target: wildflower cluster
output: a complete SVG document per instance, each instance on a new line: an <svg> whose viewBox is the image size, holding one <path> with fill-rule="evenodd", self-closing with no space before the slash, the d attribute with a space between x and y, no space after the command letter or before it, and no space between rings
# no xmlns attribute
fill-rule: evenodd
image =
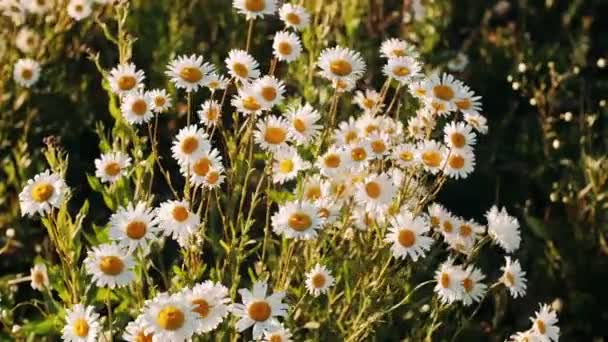
<svg viewBox="0 0 608 342"><path fill-rule="evenodd" d="M176 56L165 68L170 87L150 89L144 71L121 55L119 64L108 71L100 68L116 114L113 132L99 131L103 154L94 162L95 174L88 181L113 213L82 245L86 247L82 268L63 267L64 287L72 295L62 299L65 310L62 338L67 341L87 341L118 333L127 341L180 341L233 334L250 334L254 340L287 341L300 336L300 323L323 319L320 324L334 324L344 340L362 340L371 335L384 316L407 304L412 295L426 284L434 284L434 293L425 300L436 303L434 312L482 303L491 289L506 288L515 299L526 294L526 274L512 254L518 250L521 240L518 219L493 206L486 214L487 225L455 215L434 200L446 182L469 178L476 166L475 145L488 130L480 96L450 74L427 74L415 47L403 40L389 39L382 44L384 84L378 91L359 86L368 68L360 53L340 45L324 49L311 66L320 78L319 87L330 86L332 94L326 103L303 101L284 75L282 65L296 62L306 51L298 34L310 25L310 16L304 7L270 0L234 0L233 6L246 17L249 27L246 48L231 50L220 68L198 54ZM41 216L65 266L77 266L80 245L61 244L59 217L72 223L66 204L71 194L64 175L66 160L62 160L63 169L54 165L28 182L19 197L22 216ZM278 12L285 28L273 36L271 61L258 63L251 49L255 21ZM501 276L490 282L477 262L481 249L493 241L507 253ZM526 337L557 341L558 331L556 314L543 305ZM166 117L178 111L180 92L185 99L185 125L167 142L157 134ZM15 65L14 82L32 87L40 76L39 66L22 60ZM32 287L41 291L51 290L45 264L32 268ZM67 8L73 18L85 18L90 11L91 2L72 0ZM433 279L414 285L410 275L423 265L437 270ZM327 303L344 321L333 322L314 308ZM182 255L168 265L158 260L173 247ZM351 102L357 106L356 115L343 110ZM111 316L120 309L129 323ZM391 281L389 274L404 275L403 281ZM80 240L80 229L73 228L70 236ZM105 315L99 308L100 297L106 304ZM118 38L120 52L128 44ZM169 149L173 161L161 155ZM131 308L116 304L127 300ZM196 103L204 91L206 100ZM429 337L436 325L430 324Z"/></svg>

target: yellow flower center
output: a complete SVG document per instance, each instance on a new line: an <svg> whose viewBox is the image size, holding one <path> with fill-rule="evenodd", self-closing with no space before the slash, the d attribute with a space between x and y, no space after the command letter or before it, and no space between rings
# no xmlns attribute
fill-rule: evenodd
<svg viewBox="0 0 608 342"><path fill-rule="evenodd" d="M413 246L415 244L416 240L416 236L414 232L412 230L408 229L401 229L399 232L398 236L398 240L400 244L404 247L408 248Z"/></svg>
<svg viewBox="0 0 608 342"><path fill-rule="evenodd" d="M318 289L323 287L326 283L326 279L324 275L319 273L316 273L311 279L312 286Z"/></svg>
<svg viewBox="0 0 608 342"><path fill-rule="evenodd" d="M464 166L465 165L465 161L463 157L459 155L452 155L449 160L449 164L452 169L462 169Z"/></svg>
<svg viewBox="0 0 608 342"><path fill-rule="evenodd" d="M465 278L463 281L463 286L466 292L469 293L473 290L474 284L473 280L469 278Z"/></svg>
<svg viewBox="0 0 608 342"><path fill-rule="evenodd" d="M153 340L153 334L146 334L142 329L135 338L135 342L152 342Z"/></svg>
<svg viewBox="0 0 608 342"><path fill-rule="evenodd" d="M285 160L281 160L279 163L279 171L282 173L289 173L293 171L294 169L294 164L292 160L286 159Z"/></svg>
<svg viewBox="0 0 608 342"><path fill-rule="evenodd" d="M208 315L210 311L211 307L209 303L204 299L200 298L201 299L196 299L191 302L195 305L195 307L192 311L198 313L201 318L206 318Z"/></svg>
<svg viewBox="0 0 608 342"><path fill-rule="evenodd" d="M299 118L295 118L293 122L293 125L294 129L300 133L304 133L306 130L306 124L303 120Z"/></svg>
<svg viewBox="0 0 608 342"><path fill-rule="evenodd" d="M422 160L424 164L430 167L439 167L441 162L441 156L439 152L435 151L427 151L422 154Z"/></svg>
<svg viewBox="0 0 608 342"><path fill-rule="evenodd" d="M410 70L410 69L404 66L398 66L394 68L393 67L393 72L396 76L401 77L405 77L409 75L411 71Z"/></svg>
<svg viewBox="0 0 608 342"><path fill-rule="evenodd" d="M137 82L136 78L130 75L126 75L120 77L117 82L118 88L123 91L127 91L131 90L135 87Z"/></svg>
<svg viewBox="0 0 608 342"><path fill-rule="evenodd" d="M166 100L165 97L161 96L157 96L156 98L155 96L154 102L157 107L162 107L166 104Z"/></svg>
<svg viewBox="0 0 608 342"><path fill-rule="evenodd" d="M290 43L283 41L278 44L278 52L283 55L289 55L292 53L293 49Z"/></svg>
<svg viewBox="0 0 608 342"><path fill-rule="evenodd" d="M141 116L145 115L148 109L148 106L145 100L141 99L136 99L132 104L132 109L133 113L139 116Z"/></svg>
<svg viewBox="0 0 608 342"><path fill-rule="evenodd" d="M365 149L361 147L357 147L353 149L352 148L351 155L352 159L356 161L362 161L366 159L367 157L367 153Z"/></svg>
<svg viewBox="0 0 608 342"><path fill-rule="evenodd" d="M443 230L447 233L449 234L450 233L453 231L453 226L451 222L447 220L443 222Z"/></svg>
<svg viewBox="0 0 608 342"><path fill-rule="evenodd" d="M213 107L210 107L207 112L207 116L206 114L208 120L213 122L214 120L215 122L219 115L219 114L217 109Z"/></svg>
<svg viewBox="0 0 608 342"><path fill-rule="evenodd" d="M267 302L263 300L258 300L260 301L255 301L249 304L247 308L249 317L255 321L262 322L267 320L271 315L271 307Z"/></svg>
<svg viewBox="0 0 608 342"><path fill-rule="evenodd" d="M83 5L79 4L77 4L74 8L76 12L82 12L84 9Z"/></svg>
<svg viewBox="0 0 608 342"><path fill-rule="evenodd" d="M350 144L351 143L357 141L358 137L357 133L354 131L348 131L350 132L346 133L345 138L346 143Z"/></svg>
<svg viewBox="0 0 608 342"><path fill-rule="evenodd" d="M250 111L257 111L261 109L261 105L259 103L256 99L256 98L252 96L248 96L243 99L242 102L244 108Z"/></svg>
<svg viewBox="0 0 608 342"><path fill-rule="evenodd" d="M402 57L406 56L405 50L397 48L392 50L392 54L396 57Z"/></svg>
<svg viewBox="0 0 608 342"><path fill-rule="evenodd" d="M535 323L538 330L540 334L544 335L546 332L546 326L544 322L545 321L539 320L538 319Z"/></svg>
<svg viewBox="0 0 608 342"><path fill-rule="evenodd" d="M45 201L49 200L54 193L55 189L54 188L51 184L44 182L42 182L37 184L32 188L31 193L33 200L39 203L45 202Z"/></svg>
<svg viewBox="0 0 608 342"><path fill-rule="evenodd" d="M139 240L140 239L146 234L147 230L147 226L144 222L140 221L133 221L128 224L126 228L126 232L127 236L131 239Z"/></svg>
<svg viewBox="0 0 608 342"><path fill-rule="evenodd" d="M456 132L454 133L452 133L450 137L450 140L452 143L456 148L460 148L464 147L466 143L466 139L464 135L460 133Z"/></svg>
<svg viewBox="0 0 608 342"><path fill-rule="evenodd" d="M89 329L89 325L85 319L83 318L78 318L73 324L73 333L77 336L83 338L88 336Z"/></svg>
<svg viewBox="0 0 608 342"><path fill-rule="evenodd" d="M471 236L472 232L472 230L471 226L467 224L464 224L459 227L459 232L462 237L467 237Z"/></svg>
<svg viewBox="0 0 608 342"><path fill-rule="evenodd" d="M376 103L374 100L367 98L365 98L362 102L363 107L368 108L366 109L371 109L375 107Z"/></svg>
<svg viewBox="0 0 608 342"><path fill-rule="evenodd" d="M184 81L191 83L196 83L200 81L203 77L203 73L202 72L199 68L193 67L185 67L180 70L179 75Z"/></svg>
<svg viewBox="0 0 608 342"><path fill-rule="evenodd" d="M105 166L104 170L106 174L112 177L116 176L120 173L121 169L119 163L115 162L110 162Z"/></svg>
<svg viewBox="0 0 608 342"><path fill-rule="evenodd" d="M26 68L24 68L21 72L21 77L26 80L30 80L33 76L33 70Z"/></svg>
<svg viewBox="0 0 608 342"><path fill-rule="evenodd" d="M301 20L300 16L293 12L291 12L286 15L286 19L290 24L295 25L300 25L301 21Z"/></svg>
<svg viewBox="0 0 608 342"><path fill-rule="evenodd" d="M199 142L197 138L193 136L189 136L184 139L180 145L181 149L183 153L189 155L193 153L199 146Z"/></svg>
<svg viewBox="0 0 608 342"><path fill-rule="evenodd" d="M219 181L220 177L220 173L216 171L211 171L207 174L206 181L207 183L211 185L215 184Z"/></svg>
<svg viewBox="0 0 608 342"><path fill-rule="evenodd" d="M312 220L308 214L301 212L296 212L291 215L288 220L288 224L292 229L297 231L300 232L304 231L310 228L312 224Z"/></svg>
<svg viewBox="0 0 608 342"><path fill-rule="evenodd" d="M105 256L100 259L99 266L100 269L104 274L114 276L121 274L124 268L124 263L119 257L115 256Z"/></svg>
<svg viewBox="0 0 608 342"><path fill-rule="evenodd" d="M185 316L183 312L179 308L172 306L167 306L161 310L158 314L157 319L157 324L163 329L173 331L180 329L184 325L185 321Z"/></svg>
<svg viewBox="0 0 608 342"><path fill-rule="evenodd" d="M341 159L339 155L335 154L330 154L326 156L325 155L324 162L325 166L331 168L337 168L339 167L341 163Z"/></svg>
<svg viewBox="0 0 608 342"><path fill-rule="evenodd" d="M514 275L510 272L506 272L504 275L504 279L505 283L509 286L514 286L515 284L515 279Z"/></svg>
<svg viewBox="0 0 608 342"><path fill-rule="evenodd" d="M172 211L172 215L175 220L179 222L183 222L187 220L189 216L189 213L187 209L183 206L175 206Z"/></svg>
<svg viewBox="0 0 608 342"><path fill-rule="evenodd" d="M399 155L400 159L406 162L409 162L413 160L413 153L409 151L402 151Z"/></svg>
<svg viewBox="0 0 608 342"><path fill-rule="evenodd" d="M260 12L264 10L266 6L265 1L266 0L246 0L245 3L245 7L248 11L255 12Z"/></svg>
<svg viewBox="0 0 608 342"><path fill-rule="evenodd" d="M233 64L232 68L235 74L242 78L247 78L249 74L249 70L247 66L241 63L237 63L239 62Z"/></svg>
<svg viewBox="0 0 608 342"><path fill-rule="evenodd" d="M264 138L267 143L273 144L277 145L283 143L286 139L286 132L283 128L279 127L268 127L265 132Z"/></svg>
<svg viewBox="0 0 608 342"><path fill-rule="evenodd" d="M267 87L263 87L261 91L261 95L265 100L270 102L276 99L277 95L277 90L275 87L269 86Z"/></svg>
<svg viewBox="0 0 608 342"><path fill-rule="evenodd" d="M311 200L315 200L321 197L321 190L319 186L317 185L311 185L309 186L308 186L306 191L305 194L305 198Z"/></svg>
<svg viewBox="0 0 608 342"><path fill-rule="evenodd" d="M382 191L381 186L376 182L372 181L365 184L365 190L368 196L374 199L376 199L381 195Z"/></svg>
<svg viewBox="0 0 608 342"><path fill-rule="evenodd" d="M209 171L211 166L211 162L208 158L204 157L196 161L196 162L193 166L193 170L196 175L198 176L202 176L202 177L206 176Z"/></svg>
<svg viewBox="0 0 608 342"><path fill-rule="evenodd" d="M283 340L281 336L277 333L275 333L269 337L268 341L271 342L283 342Z"/></svg>
<svg viewBox="0 0 608 342"><path fill-rule="evenodd" d="M44 285L45 281L45 277L43 273L36 271L38 272L34 272L33 276L32 276L34 283L41 286Z"/></svg>
<svg viewBox="0 0 608 342"><path fill-rule="evenodd" d="M449 274L445 273L442 273L440 277L440 283L443 288L449 288L451 280Z"/></svg>
<svg viewBox="0 0 608 342"><path fill-rule="evenodd" d="M455 95L454 91L451 87L444 85L438 85L433 88L433 92L435 96L436 97L444 101L449 101L453 99Z"/></svg>
<svg viewBox="0 0 608 342"><path fill-rule="evenodd" d="M430 222L433 227L438 227L440 225L440 221L438 217L436 216L431 216L430 218Z"/></svg>
<svg viewBox="0 0 608 342"><path fill-rule="evenodd" d="M386 151L386 144L381 140L376 140L371 143L372 150L377 154L382 153Z"/></svg>
<svg viewBox="0 0 608 342"><path fill-rule="evenodd" d="M370 124L366 126L365 129L366 134L368 134L368 135L375 132L379 130L379 127L377 125L373 124Z"/></svg>
<svg viewBox="0 0 608 342"><path fill-rule="evenodd" d="M471 101L467 99L464 99L460 100L455 102L455 103L457 107L461 110L467 110L471 108L472 106Z"/></svg>
<svg viewBox="0 0 608 342"><path fill-rule="evenodd" d="M330 213L330 211L326 208L319 208L318 212L320 217L325 218L325 219L329 217Z"/></svg>
<svg viewBox="0 0 608 342"><path fill-rule="evenodd" d="M330 63L330 71L334 74L338 76L344 77L350 75L353 71L351 63L347 61L342 59L337 59L339 60L335 60Z"/></svg>

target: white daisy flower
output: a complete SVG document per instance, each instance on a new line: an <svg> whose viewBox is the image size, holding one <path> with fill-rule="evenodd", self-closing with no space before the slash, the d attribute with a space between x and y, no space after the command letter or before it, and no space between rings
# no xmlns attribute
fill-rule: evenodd
<svg viewBox="0 0 608 342"><path fill-rule="evenodd" d="M275 116L270 116L259 120L256 125L257 129L254 133L254 140L263 150L272 152L276 151L281 147L287 146L287 142L289 141L289 124L284 118Z"/></svg>
<svg viewBox="0 0 608 342"><path fill-rule="evenodd" d="M153 89L155 90L148 91L147 94L152 100L153 104L152 111L156 113L163 113L170 109L172 105L170 96L165 89Z"/></svg>
<svg viewBox="0 0 608 342"><path fill-rule="evenodd" d="M468 265L464 270L464 277L462 281L463 290L462 297L462 301L465 306L468 306L475 302L479 303L484 297L487 291L487 285L481 282L485 279L485 275L478 269L472 265Z"/></svg>
<svg viewBox="0 0 608 342"><path fill-rule="evenodd" d="M433 203L428 206L427 210L430 224L432 228L437 229L442 229L442 220L446 215L450 215L448 211L441 205L437 203Z"/></svg>
<svg viewBox="0 0 608 342"><path fill-rule="evenodd" d="M21 86L28 88L35 84L39 79L41 71L40 63L32 59L26 58L24 59L19 59L16 63L14 67L13 74L14 81Z"/></svg>
<svg viewBox="0 0 608 342"><path fill-rule="evenodd" d="M368 230L376 226L383 226L386 222L386 216L380 216L376 213L367 211L363 208L357 207L353 211L350 219L354 227L359 230L364 231Z"/></svg>
<svg viewBox="0 0 608 342"><path fill-rule="evenodd" d="M193 311L198 315L196 331L197 334L207 333L217 328L220 323L225 319L229 312L228 304L231 300L228 296L228 289L221 284L210 281L197 284L192 288L184 291L185 300L194 306Z"/></svg>
<svg viewBox="0 0 608 342"><path fill-rule="evenodd" d="M88 251L87 258L83 261L88 275L92 276L92 281L99 287L108 287L113 290L116 287L122 287L130 284L134 279L133 269L135 265L135 261L131 255L127 255L117 244L104 244L93 247Z"/></svg>
<svg viewBox="0 0 608 342"><path fill-rule="evenodd" d="M230 82L230 80L216 72L213 72L208 75L206 87L213 93L217 90L224 89L227 87Z"/></svg>
<svg viewBox="0 0 608 342"><path fill-rule="evenodd" d="M275 183L282 184L288 181L295 179L300 171L308 169L311 165L299 156L298 152L294 147L285 146L276 150L276 151L273 155L273 164L272 168L273 182Z"/></svg>
<svg viewBox="0 0 608 342"><path fill-rule="evenodd" d="M419 100L424 100L426 99L427 91L426 87L427 81L426 79L422 79L422 80L409 83L408 86L409 93Z"/></svg>
<svg viewBox="0 0 608 342"><path fill-rule="evenodd" d="M422 234L429 232L430 228L428 223L422 216L415 217L409 210L404 210L399 214L389 220L391 225L384 241L391 244L391 251L396 258L405 259L409 256L415 263L420 257L424 257L427 251L429 251L434 241L433 239Z"/></svg>
<svg viewBox="0 0 608 342"><path fill-rule="evenodd" d="M220 121L221 117L221 109L220 105L217 101L213 100L207 100L201 105L201 109L197 112L200 120L203 125L208 127L213 126L217 126Z"/></svg>
<svg viewBox="0 0 608 342"><path fill-rule="evenodd" d="M392 150L392 157L398 166L402 168L407 168L412 166L417 165L417 161L416 156L418 153L415 145L407 143L403 143L394 147Z"/></svg>
<svg viewBox="0 0 608 342"><path fill-rule="evenodd" d="M355 194L355 202L362 207L366 208L367 211L381 213L385 212L392 203L397 191L391 179L386 173L384 173L377 175L370 175L361 183L357 185L357 190Z"/></svg>
<svg viewBox="0 0 608 342"><path fill-rule="evenodd" d="M274 15L277 9L277 0L233 0L233 7L235 7L240 14L246 15L247 20L253 20L257 18L261 18L265 15Z"/></svg>
<svg viewBox="0 0 608 342"><path fill-rule="evenodd" d="M499 212L498 207L494 206L485 214L488 222L488 233L494 240L498 244L508 253L512 253L518 249L520 245L521 239L518 219L509 215L504 207Z"/></svg>
<svg viewBox="0 0 608 342"><path fill-rule="evenodd" d="M286 3L279 9L279 15L281 19L284 23L287 28L293 28L300 31L304 29L309 26L310 22L310 15L304 7L297 5Z"/></svg>
<svg viewBox="0 0 608 342"><path fill-rule="evenodd" d="M257 61L247 52L243 50L238 50L234 49L229 52L229 56L225 59L225 63L228 69L231 76L243 82L253 80L251 79L256 79L260 76L259 65Z"/></svg>
<svg viewBox="0 0 608 342"><path fill-rule="evenodd" d="M447 161L444 171L447 176L456 179L463 179L467 178L469 174L473 172L476 164L475 160L475 156L472 150L463 149L465 150L453 150L449 152L446 151L446 156L444 157Z"/></svg>
<svg viewBox="0 0 608 342"><path fill-rule="evenodd" d="M539 311L535 312L535 317L529 319L533 322L533 330L539 335L540 341L545 342L556 342L559 340L560 330L559 326L557 326L558 320L557 315L555 311L551 310L550 306L545 304L541 304Z"/></svg>
<svg viewBox="0 0 608 342"><path fill-rule="evenodd" d="M341 81L350 82L356 81L362 77L366 69L366 65L358 52L337 46L333 48L328 48L322 51L317 63L321 71L321 75L325 78L333 82Z"/></svg>
<svg viewBox="0 0 608 342"><path fill-rule="evenodd" d="M272 227L275 232L288 238L307 240L316 238L317 234L317 230L321 228L323 222L318 209L313 203L306 201L292 201L280 206L278 211L272 216Z"/></svg>
<svg viewBox="0 0 608 342"><path fill-rule="evenodd" d="M330 271L323 265L317 264L306 275L306 279L305 284L308 291L312 296L317 297L321 294L326 294L329 290L330 287L334 285L335 279L332 275Z"/></svg>
<svg viewBox="0 0 608 342"><path fill-rule="evenodd" d="M391 59L408 56L416 58L419 54L415 51L414 47L404 40L392 38L384 41L381 46L380 51L383 58Z"/></svg>
<svg viewBox="0 0 608 342"><path fill-rule="evenodd" d="M510 336L510 341L508 342L541 342L540 338L539 337L536 333L536 332L532 330L527 330L529 331L518 332L515 334Z"/></svg>
<svg viewBox="0 0 608 342"><path fill-rule="evenodd" d="M487 134L488 130L487 120L483 115L479 114L473 114L465 113L464 116L464 120L478 132L482 134Z"/></svg>
<svg viewBox="0 0 608 342"><path fill-rule="evenodd" d="M373 156L373 152L370 145L369 141L365 140L360 140L346 146L346 154L348 158L347 161L352 170L362 170L366 167Z"/></svg>
<svg viewBox="0 0 608 342"><path fill-rule="evenodd" d="M385 104L381 103L382 99L380 95L377 91L370 89L366 89L365 92L361 91L357 91L354 98L353 103L358 105L366 114L372 114L375 112L380 110Z"/></svg>
<svg viewBox="0 0 608 342"><path fill-rule="evenodd" d="M439 298L442 303L449 304L462 299L464 290L463 281L466 275L461 267L453 265L453 260L446 260L436 272L435 277L437 284L433 290L438 294Z"/></svg>
<svg viewBox="0 0 608 342"><path fill-rule="evenodd" d="M30 270L31 287L35 290L42 291L49 287L49 280L46 265L41 263L39 264L35 264Z"/></svg>
<svg viewBox="0 0 608 342"><path fill-rule="evenodd" d="M381 123L380 128L381 126L381 133L387 134L390 138L392 143L402 143L404 136L404 127L402 121L397 121L390 117L386 116L381 116L380 119Z"/></svg>
<svg viewBox="0 0 608 342"><path fill-rule="evenodd" d="M478 115L482 109L481 104L481 96L475 96L475 93L467 85L461 84L456 95L455 104L460 111L465 114Z"/></svg>
<svg viewBox="0 0 608 342"><path fill-rule="evenodd" d="M208 75L212 73L214 70L213 66L208 63L204 63L204 60L202 56L194 54L190 56L179 56L170 62L165 73L169 77L176 87L184 89L188 92L198 91L199 87L204 87L208 81Z"/></svg>
<svg viewBox="0 0 608 342"><path fill-rule="evenodd" d="M261 78L254 81L252 85L254 91L258 96L262 103L264 109L268 110L278 104L282 101L284 97L285 87L282 81L278 80L273 76L265 76Z"/></svg>
<svg viewBox="0 0 608 342"><path fill-rule="evenodd" d="M276 328L271 331L265 331L264 333L264 337L263 342L292 342L292 335L289 329L285 328L281 323L279 328Z"/></svg>
<svg viewBox="0 0 608 342"><path fill-rule="evenodd" d="M466 150L470 149L477 143L476 136L471 126L465 123L461 122L450 122L444 126L444 143L448 146L453 150Z"/></svg>
<svg viewBox="0 0 608 342"><path fill-rule="evenodd" d="M231 101L231 105L236 108L237 112L249 115L259 114L261 111L265 109L263 105L263 100L260 95L256 93L251 85L245 85L238 90L238 94L234 95Z"/></svg>
<svg viewBox="0 0 608 342"><path fill-rule="evenodd" d="M285 31L281 31L276 33L274 38L273 45L273 55L280 61L284 61L289 63L294 61L301 55L302 51L302 44L299 37L295 34L290 32Z"/></svg>
<svg viewBox="0 0 608 342"><path fill-rule="evenodd" d="M339 148L335 146L330 146L328 150L322 155L318 158L316 162L316 166L324 176L328 177L332 177L349 169L351 167L348 163L349 158L343 148Z"/></svg>
<svg viewBox="0 0 608 342"><path fill-rule="evenodd" d="M408 135L412 138L416 140L422 140L426 138L426 127L425 123L420 116L416 116L408 119L407 124L407 129Z"/></svg>
<svg viewBox="0 0 608 342"><path fill-rule="evenodd" d="M220 177L217 173L217 170L223 171L223 167L221 163L222 158L217 149L213 148L208 152L202 154L186 166L182 166L181 169L182 174L186 177L190 176L190 181L195 185L204 185L208 182L207 178ZM221 180L217 179L216 182ZM211 175L215 173L215 176Z"/></svg>
<svg viewBox="0 0 608 342"><path fill-rule="evenodd" d="M455 234L452 234L448 237L452 239L448 241L451 245L453 241L457 248L454 248L459 251L463 251L467 252L471 250L475 243L478 237L485 232L485 227L472 220L473 219L467 220L460 218L454 220L455 224Z"/></svg>
<svg viewBox="0 0 608 342"><path fill-rule="evenodd" d="M187 301L183 293L170 295L167 293L161 293L151 300L147 301L142 314L143 320L146 327L146 332L153 334L153 341L189 341L196 331L199 320L199 315L194 311L196 306Z"/></svg>
<svg viewBox="0 0 608 342"><path fill-rule="evenodd" d="M323 190L324 184L319 174L315 174L315 175L307 177L302 183L302 190L303 198L309 201L315 201L323 196L324 194Z"/></svg>
<svg viewBox="0 0 608 342"><path fill-rule="evenodd" d="M372 114L367 114L367 113L359 117L356 121L356 126L359 130L360 134L365 137L367 137L375 133L380 132L381 116L375 116Z"/></svg>
<svg viewBox="0 0 608 342"><path fill-rule="evenodd" d="M118 151L104 154L99 158L94 161L96 169L96 177L100 178L102 182L109 183L113 183L127 174L127 170L131 165L131 158L124 153Z"/></svg>
<svg viewBox="0 0 608 342"><path fill-rule="evenodd" d="M178 161L181 166L190 164L197 160L202 156L210 152L211 146L208 135L205 133L204 129L200 128L196 125L191 125L181 129L178 133L171 148L173 158Z"/></svg>
<svg viewBox="0 0 608 342"><path fill-rule="evenodd" d="M203 184L204 187L208 189L215 189L219 188L226 178L224 166L220 166L215 168L211 168L206 177L205 176L205 181Z"/></svg>
<svg viewBox="0 0 608 342"><path fill-rule="evenodd" d="M95 313L93 306L85 306L82 304L75 304L72 308L66 310L66 324L62 330L62 340L68 342L96 342L101 327L99 321L99 314Z"/></svg>
<svg viewBox="0 0 608 342"><path fill-rule="evenodd" d="M153 113L154 103L151 97L142 91L138 91L136 92L132 92L128 94L123 98L121 106L121 111L125 119L132 125L146 123L152 119L154 115Z"/></svg>
<svg viewBox="0 0 608 342"><path fill-rule="evenodd" d="M321 132L322 125L317 124L322 115L309 104L307 103L303 106L295 107L288 110L288 111L285 115L289 123L289 135L297 145L304 145L308 144L318 137Z"/></svg>
<svg viewBox="0 0 608 342"><path fill-rule="evenodd" d="M269 296L266 296L268 286L265 281L258 281L253 284L253 291L246 289L241 289L238 291L242 298L242 303L233 304L232 309L232 313L240 318L236 325L237 331L241 332L253 326L253 339L259 339L267 331L273 331L281 327L279 322L276 317L287 317L288 306L282 302L285 296L285 292L276 292Z"/></svg>
<svg viewBox="0 0 608 342"><path fill-rule="evenodd" d="M16 37L15 44L18 49L25 54L29 54L36 50L39 46L40 41L40 37L37 32L29 28L24 26L19 31Z"/></svg>
<svg viewBox="0 0 608 342"><path fill-rule="evenodd" d="M125 329L125 333L123 335L123 339L128 342L153 342L153 333L146 331L146 325L143 316L138 316L135 320L128 323Z"/></svg>
<svg viewBox="0 0 608 342"><path fill-rule="evenodd" d="M198 230L200 223L200 218L198 214L190 210L188 202L184 200L180 201L170 200L160 204L160 206L156 211L156 215L158 222L159 229L164 236L170 237L179 243L182 247L186 246L188 239Z"/></svg>
<svg viewBox="0 0 608 342"><path fill-rule="evenodd" d="M390 58L383 69L383 73L388 77L396 80L402 85L406 85L411 83L412 79L416 78L420 75L421 67L419 63L415 59L410 57L404 56L405 57Z"/></svg>
<svg viewBox="0 0 608 342"><path fill-rule="evenodd" d="M388 135L384 133L377 132L370 134L367 138L368 142L369 142L372 153L372 157L379 159L383 159L385 155L388 155L391 147L391 143L390 139Z"/></svg>
<svg viewBox="0 0 608 342"><path fill-rule="evenodd" d="M318 208L319 215L324 221L324 225L329 225L335 223L339 219L340 215L340 211L341 207L336 200L328 197L322 197L314 201L314 205Z"/></svg>
<svg viewBox="0 0 608 342"><path fill-rule="evenodd" d="M127 248L130 254L139 247L145 252L147 252L150 241L156 238L155 234L158 229L156 220L152 209L148 208L144 202L139 202L134 207L133 203L129 203L127 207L119 207L118 211L110 216L110 225L109 236L111 240L116 241L121 248Z"/></svg>
<svg viewBox="0 0 608 342"><path fill-rule="evenodd" d="M457 93L459 89L458 81L451 75L444 73L440 79L439 76L435 75L426 80L426 95L428 103L433 109L434 113L441 115L443 115L455 110L457 109L455 102Z"/></svg>
<svg viewBox="0 0 608 342"><path fill-rule="evenodd" d="M444 159L446 155L446 148L442 144L437 142L434 140L427 140L420 143L417 149L418 151L417 158L421 163L423 165L424 169L433 174L437 173L441 170L444 165Z"/></svg>
<svg viewBox="0 0 608 342"><path fill-rule="evenodd" d="M112 92L120 96L124 96L144 88L143 82L145 78L144 72L141 70L136 70L136 66L132 63L127 64L122 64L118 65L111 70L108 77L108 81Z"/></svg>
<svg viewBox="0 0 608 342"><path fill-rule="evenodd" d="M74 20L79 21L86 18L90 16L92 12L92 3L88 0L70 0L67 7L67 11L68 15L74 19Z"/></svg>
<svg viewBox="0 0 608 342"><path fill-rule="evenodd" d="M21 4L28 12L39 15L44 14L52 9L53 5L53 0L21 0L20 2Z"/></svg>
<svg viewBox="0 0 608 342"><path fill-rule="evenodd" d="M336 144L341 146L348 145L355 143L362 137L357 126L357 122L352 117L347 121L342 121L334 132Z"/></svg>
<svg viewBox="0 0 608 342"><path fill-rule="evenodd" d="M68 190L67 186L61 176L48 170L39 174L35 175L33 179L28 180L25 187L19 195L20 205L22 216L32 216L36 213L43 215L49 212L54 208L60 208Z"/></svg>
<svg viewBox="0 0 608 342"><path fill-rule="evenodd" d="M505 256L505 266L501 267L503 274L499 280L508 288L510 293L513 298L523 297L526 293L527 285L526 272L523 271L520 264L518 260L512 260L509 256Z"/></svg>

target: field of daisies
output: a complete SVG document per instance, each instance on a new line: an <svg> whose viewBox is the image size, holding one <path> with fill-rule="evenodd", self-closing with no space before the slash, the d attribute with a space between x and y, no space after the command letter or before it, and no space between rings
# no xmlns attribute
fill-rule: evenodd
<svg viewBox="0 0 608 342"><path fill-rule="evenodd" d="M498 341L521 342L602 341L608 332L603 286L608 280L608 130L605 126L608 86L608 29L598 18L608 10L602 1L548 1L532 5L528 1L322 0L0 0L0 341L271 341Z"/></svg>

